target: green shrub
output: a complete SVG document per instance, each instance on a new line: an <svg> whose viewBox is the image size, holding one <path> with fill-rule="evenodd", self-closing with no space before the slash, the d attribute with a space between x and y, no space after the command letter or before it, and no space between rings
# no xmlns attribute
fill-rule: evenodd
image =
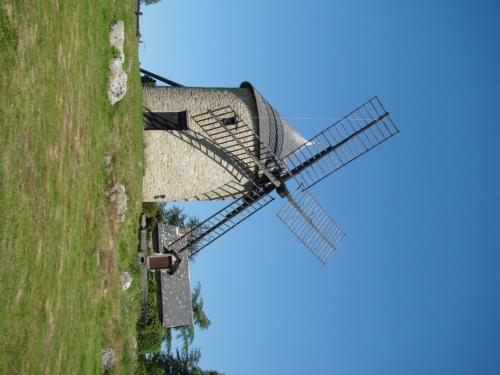
<svg viewBox="0 0 500 375"><path fill-rule="evenodd" d="M148 294L149 304L148 312L145 323L137 323L137 351L139 355L143 355L153 353L160 352L161 344L165 334L165 328L161 325L157 302L157 285L155 275L149 272L148 276L148 280L150 293Z"/></svg>
<svg viewBox="0 0 500 375"><path fill-rule="evenodd" d="M156 352L160 351L163 338L163 332L164 330L162 326L158 325L158 327L150 326L145 325L141 330L138 326L137 349L138 354L147 354Z"/></svg>
<svg viewBox="0 0 500 375"><path fill-rule="evenodd" d="M116 47L112 46L111 49L112 58L119 58L121 57L121 53L120 52Z"/></svg>

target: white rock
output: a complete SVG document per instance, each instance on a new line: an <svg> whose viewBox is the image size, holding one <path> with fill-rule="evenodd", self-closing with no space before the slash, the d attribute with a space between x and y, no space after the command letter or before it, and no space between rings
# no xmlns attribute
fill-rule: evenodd
<svg viewBox="0 0 500 375"><path fill-rule="evenodd" d="M107 94L109 102L113 105L119 101L125 96L127 88L127 80L128 78L126 73L120 68L120 71L116 73L110 75L109 83L108 94Z"/></svg>
<svg viewBox="0 0 500 375"><path fill-rule="evenodd" d="M110 73L107 97L112 106L123 98L126 93L127 87L127 81L128 77L126 72L123 69L123 65L125 58L123 48L125 34L124 33L124 21L117 21L112 25L109 37L109 41L112 47L116 48L119 52L119 57L111 59L109 66Z"/></svg>
<svg viewBox="0 0 500 375"><path fill-rule="evenodd" d="M112 187L111 192L114 193L121 194L125 194L126 192L125 186L121 184L116 184Z"/></svg>
<svg viewBox="0 0 500 375"><path fill-rule="evenodd" d="M116 214L119 222L125 222L125 214L127 210L128 198L126 193L125 186L121 184L115 184L111 189L108 194L111 203L114 203L116 206Z"/></svg>
<svg viewBox="0 0 500 375"><path fill-rule="evenodd" d="M115 362L115 358L116 358L114 349L110 348L107 348L102 351L101 356L101 361L103 370L107 371L113 368Z"/></svg>
<svg viewBox="0 0 500 375"><path fill-rule="evenodd" d="M109 69L111 73L111 75L119 75L122 70L122 63L120 59L121 58L112 58L109 64Z"/></svg>
<svg viewBox="0 0 500 375"><path fill-rule="evenodd" d="M120 50L123 50L124 38L125 33L124 32L124 22L123 20L119 20L112 24L111 29L109 36L109 41L111 45L112 46Z"/></svg>
<svg viewBox="0 0 500 375"><path fill-rule="evenodd" d="M128 290L131 285L133 279L128 272L121 272L120 277L120 282L122 291Z"/></svg>

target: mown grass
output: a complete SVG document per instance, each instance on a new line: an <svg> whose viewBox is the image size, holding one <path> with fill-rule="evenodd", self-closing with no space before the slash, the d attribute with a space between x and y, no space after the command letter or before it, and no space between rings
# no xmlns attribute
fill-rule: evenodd
<svg viewBox="0 0 500 375"><path fill-rule="evenodd" d="M138 219L141 210L142 154L142 131L141 98L135 34L134 0L92 2L77 0L3 0L0 4L0 120L1 128L0 217L0 374L7 374L88 374L101 372L100 353L104 347L113 347L119 356L114 373L131 373L135 365L135 327L139 306L139 292L137 282L125 293L119 290L119 270L137 273L136 260ZM108 63L113 53L107 40L110 24L117 19L124 19L126 28L125 68L129 75L127 95L112 108L106 98ZM103 158L106 153L113 156L113 176L126 186L129 200L126 223L117 223L106 195L111 179L105 172Z"/></svg>

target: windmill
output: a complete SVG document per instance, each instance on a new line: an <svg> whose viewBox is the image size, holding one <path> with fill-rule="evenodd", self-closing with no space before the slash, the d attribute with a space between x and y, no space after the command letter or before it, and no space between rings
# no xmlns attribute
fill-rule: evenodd
<svg viewBox="0 0 500 375"><path fill-rule="evenodd" d="M270 139L262 140L252 127L248 126L232 105L223 106L190 116L209 140L231 160L250 187L246 193L217 212L177 240L170 244L169 249L176 250L179 254L189 250L190 254L194 255L279 197L286 201L276 215L289 229L324 265L339 245L345 235L341 229L310 193L310 188L328 176L393 136L400 132L377 96L373 97L333 124L290 152L286 155L277 156L270 146L276 140ZM269 121L280 121L273 108L263 101L264 108L258 113L267 113ZM271 136L279 138L280 134L276 133Z"/></svg>

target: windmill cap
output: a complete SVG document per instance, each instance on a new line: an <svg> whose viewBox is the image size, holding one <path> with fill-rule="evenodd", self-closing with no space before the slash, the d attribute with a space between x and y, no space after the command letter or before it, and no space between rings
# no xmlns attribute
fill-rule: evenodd
<svg viewBox="0 0 500 375"><path fill-rule="evenodd" d="M256 104L258 116L258 123L259 137L264 145L266 145L278 158L283 159L299 147L306 143L306 139L275 110L253 85L249 82L245 81L239 87L250 89L254 96Z"/></svg>

